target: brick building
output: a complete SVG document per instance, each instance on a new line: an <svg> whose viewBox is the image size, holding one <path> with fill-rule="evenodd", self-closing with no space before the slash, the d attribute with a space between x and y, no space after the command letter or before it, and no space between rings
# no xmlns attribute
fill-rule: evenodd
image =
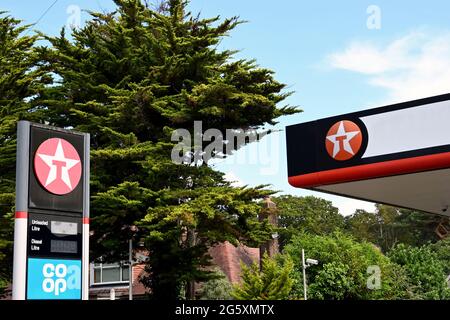
<svg viewBox="0 0 450 320"><path fill-rule="evenodd" d="M128 265L116 263L117 264L91 264L90 269L90 286L89 295L91 300L105 300L112 299L123 300L129 299L129 272ZM260 248L252 248L241 245L237 247L228 242L217 245L208 251L212 258L213 264L220 268L231 283L239 283L240 279L241 268L240 261L248 265L254 262L259 262L260 252ZM133 285L132 287L133 299L145 299L147 293L145 288L139 280L145 273L143 263L133 265L132 272Z"/></svg>
<svg viewBox="0 0 450 320"><path fill-rule="evenodd" d="M227 242L219 244L209 249L213 264L220 268L227 277L230 282L234 284L240 282L241 266L241 261L248 266L254 262L260 262L260 258L264 252L268 252L269 256L275 255L278 251L278 245L277 234L259 248L253 248L241 245L235 247L231 243ZM109 299L113 297L116 299L128 299L128 289L129 285L128 278L128 266L117 264L108 265L96 264L91 264L90 299ZM144 273L144 264L137 264L133 266L133 284L132 288L133 294L133 299L140 299L145 298L146 290L139 280ZM277 224L276 206L267 196L264 201L264 205L259 217L260 220L269 219L269 222L275 225ZM145 253L140 253L141 260L146 258Z"/></svg>

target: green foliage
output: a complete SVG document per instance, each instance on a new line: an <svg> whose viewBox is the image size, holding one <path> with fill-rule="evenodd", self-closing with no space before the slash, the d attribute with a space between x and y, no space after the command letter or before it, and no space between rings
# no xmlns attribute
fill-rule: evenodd
<svg viewBox="0 0 450 320"><path fill-rule="evenodd" d="M357 239L367 241L373 243L377 243L380 237L379 228L379 224L378 219L376 214L363 210L357 209L353 215L345 217L346 229L353 236Z"/></svg>
<svg viewBox="0 0 450 320"><path fill-rule="evenodd" d="M389 251L392 247L399 243L410 244L408 245L419 246L430 242L439 240L434 231L441 218L439 216L405 209L400 209L385 205L377 205L375 214L362 210L358 210L352 215L345 218L346 230L356 238L374 243L378 246L385 252Z"/></svg>
<svg viewBox="0 0 450 320"><path fill-rule="evenodd" d="M231 292L233 288L232 284L230 282L225 275L219 268L213 271L217 277L216 279L212 279L204 283L201 290L199 298L202 300L232 300Z"/></svg>
<svg viewBox="0 0 450 320"><path fill-rule="evenodd" d="M445 280L447 275L443 265L439 259L437 254L433 251L431 246L412 247L403 244L399 244L392 249L388 254L389 258L394 262L402 266L406 271L409 280L414 288L416 298L421 299L448 299L450 291Z"/></svg>
<svg viewBox="0 0 450 320"><path fill-rule="evenodd" d="M440 262L443 268L446 275L450 275L450 263L449 265L450 257L450 238L445 238L445 239L429 245L429 248L435 253L437 258Z"/></svg>
<svg viewBox="0 0 450 320"><path fill-rule="evenodd" d="M399 209L400 215L393 224L396 228L396 243L401 243L408 244L412 246L421 246L431 242L437 242L439 239L435 232L437 226L442 218L438 215L404 209Z"/></svg>
<svg viewBox="0 0 450 320"><path fill-rule="evenodd" d="M354 281L350 274L349 266L340 262L332 262L324 265L322 270L318 272L312 284L308 289L311 296L317 299L325 300L341 300L345 298L347 293L352 291L353 287L355 286Z"/></svg>
<svg viewBox="0 0 450 320"><path fill-rule="evenodd" d="M307 272L307 281L309 285L309 297L313 299L380 299L387 298L392 299L405 297L406 284L398 281L404 278L398 268L373 245L366 242L359 242L341 232L336 232L331 235L326 236L312 235L305 233L294 236L291 243L285 247L285 252L291 256L295 265L295 275L296 281L294 286L293 295L297 297L303 296L303 286L301 256L301 248L305 250L306 258L311 258L319 260L319 265L308 267ZM370 276L368 266L379 266L382 275L381 287L376 289L368 288L367 281Z"/></svg>
<svg viewBox="0 0 450 320"><path fill-rule="evenodd" d="M223 174L215 171L205 163L195 165L181 165L171 162L171 152L175 144L170 137L174 129L183 128L192 133L194 121L202 121L203 130L216 127L224 134L226 129L253 129L262 134L268 133L262 128L266 124L275 124L278 117L299 111L291 106L276 106L290 94L282 92L285 85L275 80L272 71L259 67L252 61L234 59L232 50L219 51L216 44L241 22L235 17L221 21L219 17L204 19L186 12L186 1L176 0L167 1L160 11L150 9L137 0L116 0L117 10L112 13L91 12L92 18L84 27L72 32L73 41L69 41L63 30L58 37L43 36L52 46L37 49L55 76L55 85L47 87L38 100L47 109L42 119L54 125L91 133L91 205L92 219L91 256L107 261L124 259L128 239L144 240L151 257L147 269L149 276L142 281L146 286L151 287L154 298L167 299L179 298L184 285L193 281L205 281L212 277L205 267L209 265L208 247L222 241L241 242L254 245L268 238L273 231L267 223L259 223L257 217L260 207L258 200L271 193L261 186L253 188L234 188L223 179ZM197 149L189 145L188 159L195 163ZM238 145L235 149L224 153L230 154L243 145Z"/></svg>
<svg viewBox="0 0 450 320"><path fill-rule="evenodd" d="M293 269L293 263L289 256L285 255L280 255L275 258L270 258L266 253L263 257L261 271L258 263L254 263L250 266L241 263L242 273L242 283L235 286L234 290L231 294L236 300L281 300L289 298L294 281L291 276Z"/></svg>
<svg viewBox="0 0 450 320"><path fill-rule="evenodd" d="M302 232L306 232L311 234L324 235L329 234L344 227L344 218L339 213L338 209L333 206L331 202L323 199L312 196L300 197L289 195L276 196L271 199L276 203L279 214L278 222L280 229L280 245L282 249L291 239L294 235Z"/></svg>

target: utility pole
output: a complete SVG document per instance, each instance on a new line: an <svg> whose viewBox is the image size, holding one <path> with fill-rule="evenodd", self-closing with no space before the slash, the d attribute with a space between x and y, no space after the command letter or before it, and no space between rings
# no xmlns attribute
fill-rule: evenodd
<svg viewBox="0 0 450 320"><path fill-rule="evenodd" d="M130 239L129 242L129 300L133 300L133 290L132 288L133 282L132 275L133 277L132 269L133 265L132 254L132 248L133 250L132 243L132 239Z"/></svg>

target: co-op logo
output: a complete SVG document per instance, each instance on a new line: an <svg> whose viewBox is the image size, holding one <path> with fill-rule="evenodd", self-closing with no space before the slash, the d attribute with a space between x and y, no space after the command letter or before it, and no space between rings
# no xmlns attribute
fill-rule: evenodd
<svg viewBox="0 0 450 320"><path fill-rule="evenodd" d="M68 290L79 290L81 285L80 281L81 277L81 271L78 265L72 265L68 266L61 263L59 264L45 263L42 269L42 274L44 277L42 284L42 290L47 293L53 293L56 297Z"/></svg>
<svg viewBox="0 0 450 320"><path fill-rule="evenodd" d="M27 299L81 299L81 260L48 259L32 258L28 258L27 285Z"/></svg>

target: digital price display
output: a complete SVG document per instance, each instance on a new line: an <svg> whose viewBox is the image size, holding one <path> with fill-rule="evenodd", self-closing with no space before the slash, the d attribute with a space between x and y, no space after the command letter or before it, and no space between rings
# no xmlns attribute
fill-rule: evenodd
<svg viewBox="0 0 450 320"><path fill-rule="evenodd" d="M67 258L72 259L81 257L82 240L81 233L81 218L73 217L67 217L30 213L28 239L28 256L38 258Z"/></svg>
<svg viewBox="0 0 450 320"><path fill-rule="evenodd" d="M51 245L50 252L53 253L77 253L78 249L77 248L77 242L75 241L54 240L51 240Z"/></svg>
<svg viewBox="0 0 450 320"><path fill-rule="evenodd" d="M66 222L58 221L51 221L51 233L53 234L68 235L77 235L78 232L77 223Z"/></svg>

